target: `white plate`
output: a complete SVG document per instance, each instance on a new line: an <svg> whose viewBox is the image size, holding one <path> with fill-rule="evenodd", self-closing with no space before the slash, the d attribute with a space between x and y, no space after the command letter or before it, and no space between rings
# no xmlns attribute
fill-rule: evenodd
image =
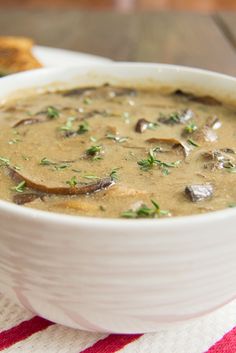
<svg viewBox="0 0 236 353"><path fill-rule="evenodd" d="M35 46L33 49L33 53L42 64L47 67L60 67L69 65L88 64L92 63L93 64L104 64L113 62L110 59L98 56L67 50L55 48L40 46Z"/></svg>

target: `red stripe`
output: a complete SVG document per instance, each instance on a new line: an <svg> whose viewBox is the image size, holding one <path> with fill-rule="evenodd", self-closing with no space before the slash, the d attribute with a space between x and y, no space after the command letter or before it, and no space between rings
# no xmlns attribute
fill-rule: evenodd
<svg viewBox="0 0 236 353"><path fill-rule="evenodd" d="M226 334L214 345L205 353L236 353L236 327L234 328Z"/></svg>
<svg viewBox="0 0 236 353"><path fill-rule="evenodd" d="M114 353L118 351L124 347L128 344L136 340L142 336L142 334L134 334L130 335L118 334L111 334L105 338L98 341L92 346L80 352L81 353Z"/></svg>
<svg viewBox="0 0 236 353"><path fill-rule="evenodd" d="M4 331L0 332L0 350L6 349L7 348L18 342L23 340L29 337L33 334L37 332L41 331L52 325L53 325L53 323L37 316L36 316L32 318L32 319L21 322L20 324L14 327Z"/></svg>

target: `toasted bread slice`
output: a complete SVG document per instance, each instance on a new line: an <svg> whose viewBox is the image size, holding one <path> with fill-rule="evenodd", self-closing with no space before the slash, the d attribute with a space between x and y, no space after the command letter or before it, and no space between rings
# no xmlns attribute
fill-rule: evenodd
<svg viewBox="0 0 236 353"><path fill-rule="evenodd" d="M22 71L24 71L42 67L41 63L34 57L32 53L32 49L34 42L30 38L20 37L0 37L0 76L2 76Z"/></svg>

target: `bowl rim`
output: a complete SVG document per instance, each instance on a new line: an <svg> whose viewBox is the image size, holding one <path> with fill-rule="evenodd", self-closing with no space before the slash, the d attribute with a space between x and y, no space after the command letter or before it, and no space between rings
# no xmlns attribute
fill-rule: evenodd
<svg viewBox="0 0 236 353"><path fill-rule="evenodd" d="M46 211L22 206L0 199L0 213L8 213L12 215L20 217L27 220L51 224L71 226L85 226L89 225L89 228L99 229L108 228L115 229L117 226L119 230L133 230L141 226L147 229L161 230L181 228L185 228L189 226L193 227L200 224L203 226L209 223L220 223L236 216L236 208L227 208L215 211L183 216L178 216L167 218L141 219L107 218L73 215L51 211ZM194 74L205 75L209 77L217 77L221 79L236 82L236 78L232 76L204 69L191 67L187 66L157 63L129 62L113 62L106 64L99 64L94 63L75 65L57 68L43 68L31 70L14 74L1 78L1 82L12 80L16 78L36 76L46 75L52 73L60 73L65 70L78 68L91 69L100 69L106 65L118 67L138 67L142 68L149 67L154 69L181 71ZM31 85L35 88L35 83ZM130 235L135 233L131 232ZM20 91L18 88L16 91Z"/></svg>

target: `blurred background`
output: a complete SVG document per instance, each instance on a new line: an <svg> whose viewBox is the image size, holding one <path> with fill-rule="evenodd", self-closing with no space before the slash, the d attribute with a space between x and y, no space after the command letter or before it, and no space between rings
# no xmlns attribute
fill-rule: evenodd
<svg viewBox="0 0 236 353"><path fill-rule="evenodd" d="M209 69L229 74L236 75L236 0L0 0L0 36L23 36L30 37L35 41L36 45L69 50L78 53L85 53L104 57L118 61L131 61L154 62L177 64ZM54 52L55 56L50 57L50 66L60 65L58 55ZM44 49L42 60L40 54L39 58L43 63L46 59ZM69 58L66 64L71 63ZM49 55L49 50L45 53Z"/></svg>
<svg viewBox="0 0 236 353"><path fill-rule="evenodd" d="M6 0L0 0L0 6L7 8L11 7L26 8L56 8L60 7L65 8L91 9L92 10L110 10L112 9L120 11L145 10L187 10L203 12L208 12L222 10L236 10L236 0Z"/></svg>

